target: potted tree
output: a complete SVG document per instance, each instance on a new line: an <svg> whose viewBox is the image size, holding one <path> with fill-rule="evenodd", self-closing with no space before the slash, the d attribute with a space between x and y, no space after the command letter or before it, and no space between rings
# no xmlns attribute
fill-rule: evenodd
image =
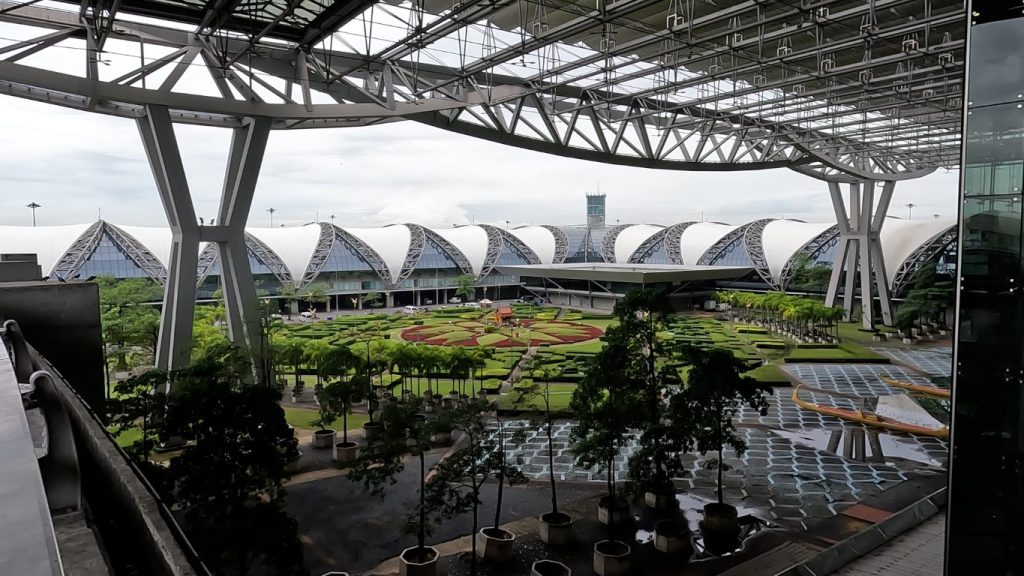
<svg viewBox="0 0 1024 576"><path fill-rule="evenodd" d="M460 405L448 413L453 427L466 437L463 446L437 465L434 480L427 485L428 500L444 503L444 516L449 519L471 511L473 539L471 545L471 574L476 575L478 560L502 562L510 560L515 535L499 526L504 482L511 484L525 482L526 478L517 467L508 461L506 455L506 444L510 439L504 423L499 421L497 434L490 435L485 420L491 406L481 402L467 402ZM491 477L496 479L497 489L496 508L493 525L478 530L482 486ZM511 440L518 441L521 435L516 433Z"/></svg>
<svg viewBox="0 0 1024 576"><path fill-rule="evenodd" d="M329 428L338 416L335 405L328 399L325 386L319 385L316 390L316 394L318 403L318 418L311 423L318 428L314 431L313 438L313 447L319 449L331 448L335 444L336 432L333 428Z"/></svg>
<svg viewBox="0 0 1024 576"><path fill-rule="evenodd" d="M418 398L406 403L394 403L382 409L379 416L381 432L376 442L369 446L347 476L349 480L360 483L370 493L383 499L387 488L396 483L395 477L405 469L404 455L410 451L419 464L418 503L406 520L404 531L417 536L417 545L403 550L399 558L401 576L434 576L441 573L438 564L440 555L436 548L426 545L426 538L443 516L443 512L448 503L445 499L436 497L437 492L427 488L437 482L427 482L426 451L430 448L431 422L413 425L420 403Z"/></svg>
<svg viewBox="0 0 1024 576"><path fill-rule="evenodd" d="M540 515L539 535L542 541L549 545L560 546L570 543L573 538L573 520L570 515L559 511L554 461L553 434L554 419L551 411L550 382L554 375L552 370L546 368L538 371L539 378L543 381L543 388L535 381L530 387L513 388L513 402L515 406L532 408L541 403L542 409L537 413L532 414L531 421L539 420L547 438L547 450L551 499L551 511Z"/></svg>
<svg viewBox="0 0 1024 576"><path fill-rule="evenodd" d="M607 340L606 346L593 359L573 394L570 407L578 419L570 435L576 444L575 451L579 466L601 468L606 474L607 495L599 501L599 517L608 527L607 538L594 545L593 569L600 576L620 576L629 573L631 547L617 537L617 524L625 520L628 514L628 504L618 495L614 462L624 445L629 432L628 421L625 417L629 407L620 403L618 384L625 379L625 367L630 361L630 350L617 332L618 326L607 330L613 333Z"/></svg>
<svg viewBox="0 0 1024 576"><path fill-rule="evenodd" d="M744 375L749 367L729 350L720 348L704 349L687 346L682 353L691 367L688 378L688 385L677 402L677 407L695 422L694 439L697 450L704 454L717 451L717 460L711 463L717 470L717 501L704 505L704 519L700 524L706 547L711 553L720 554L736 549L739 530L736 507L723 502L723 474L727 467L724 461L724 447L729 446L739 456L746 450L746 443L733 426L733 419L740 407L744 405L763 414L767 414L768 402L765 396L773 391L769 386Z"/></svg>

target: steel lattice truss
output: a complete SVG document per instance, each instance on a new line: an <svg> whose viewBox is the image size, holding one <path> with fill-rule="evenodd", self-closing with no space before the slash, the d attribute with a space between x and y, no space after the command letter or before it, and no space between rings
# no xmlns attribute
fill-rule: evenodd
<svg viewBox="0 0 1024 576"><path fill-rule="evenodd" d="M142 270L147 276L161 284L166 282L167 270L157 257L133 237L114 225L104 222L104 229L106 233L118 248Z"/></svg>
<svg viewBox="0 0 1024 576"><path fill-rule="evenodd" d="M332 224L323 222L319 223L321 230L319 239L308 264L299 287L304 288L308 286L317 278L327 262L335 243L341 242L353 251L368 264L383 282L387 289L393 289L396 285L392 280L390 271L385 261L375 250L357 237L343 229Z"/></svg>
<svg viewBox="0 0 1024 576"><path fill-rule="evenodd" d="M793 266L798 260L801 255L805 255L813 261L816 258L825 250L836 245L840 237L838 225L829 228L817 235L802 246L793 256L788 259L780 275L780 279L777 286L783 290L787 289L794 273Z"/></svg>
<svg viewBox="0 0 1024 576"><path fill-rule="evenodd" d="M423 249L428 241L433 244L439 250L450 258L458 267L462 274L474 275L471 262L460 250L448 241L433 231L417 224L404 224L410 231L410 246L404 262L402 271L398 279L399 283L406 279L416 268L422 256Z"/></svg>
<svg viewBox="0 0 1024 576"><path fill-rule="evenodd" d="M628 263L642 263L661 247L663 246L663 241L668 228L663 228L656 232L643 241L634 251L628 260Z"/></svg>
<svg viewBox="0 0 1024 576"><path fill-rule="evenodd" d="M684 231L692 225L696 223L691 221L675 224L666 229L663 241L670 263L680 265L684 264L683 255L681 252L681 238Z"/></svg>
<svg viewBox="0 0 1024 576"><path fill-rule="evenodd" d="M39 34L0 48L0 93L127 117L141 116L144 104L167 104L178 122L235 127L250 116L271 116L275 129L365 125L407 119L524 148L610 163L689 170L732 170L788 167L823 179L909 179L958 162L964 67L965 3L961 0L787 0L614 0L593 4L546 0L289 1L113 0L64 1L73 11L1 0L0 20L38 28ZM28 55L71 47L82 55L78 74L60 73L24 62ZM181 77L194 68L205 72L217 93L190 94ZM139 53L140 43L151 56L114 72L114 62Z"/></svg>
<svg viewBox="0 0 1024 576"><path fill-rule="evenodd" d="M563 263L568 255L568 239L567 235L563 229L557 226L551 225L542 225L542 227L548 230L553 235L555 242L555 250L552 263L557 264Z"/></svg>
<svg viewBox="0 0 1024 576"><path fill-rule="evenodd" d="M541 260L534 251L517 237L509 232L492 225L484 224L477 225L485 230L488 240L488 246L480 278L487 276L497 264L505 245L525 260L527 264L540 264Z"/></svg>
<svg viewBox="0 0 1024 576"><path fill-rule="evenodd" d="M762 279L770 286L774 289L778 288L772 277L769 265L763 249L763 231L767 224L773 221L772 219L761 219L751 222L744 226L743 241L755 270Z"/></svg>
<svg viewBox="0 0 1024 576"><path fill-rule="evenodd" d="M625 229L632 225L619 224L611 227L607 229L602 237L600 252L604 261L608 263L615 262L615 246L618 235Z"/></svg>
<svg viewBox="0 0 1024 576"><path fill-rule="evenodd" d="M751 222L738 227L726 234L704 252L697 261L697 265L713 265L720 260L739 247L744 246L746 230L751 226L758 223L763 226L772 219L764 219Z"/></svg>
<svg viewBox="0 0 1024 576"><path fill-rule="evenodd" d="M82 234L76 240L58 260L50 273L51 276L64 279L73 278L95 250L101 239L104 231L103 221L98 221L93 224Z"/></svg>
<svg viewBox="0 0 1024 576"><path fill-rule="evenodd" d="M245 233L245 242L249 256L266 266L281 283L285 284L293 281L291 273L277 254L264 243L250 233ZM211 242L204 247L199 256L197 271L197 284L201 284L209 276L219 259L219 254L216 244Z"/></svg>
<svg viewBox="0 0 1024 576"><path fill-rule="evenodd" d="M907 287L913 273L921 263L929 261L933 259L957 242L958 231L955 226L937 235L919 247L902 262L894 274L891 286L892 295L899 295Z"/></svg>

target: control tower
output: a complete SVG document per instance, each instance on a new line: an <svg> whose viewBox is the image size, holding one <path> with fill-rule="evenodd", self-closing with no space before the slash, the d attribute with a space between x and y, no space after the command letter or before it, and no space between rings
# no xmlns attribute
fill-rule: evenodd
<svg viewBox="0 0 1024 576"><path fill-rule="evenodd" d="M606 195L602 193L586 194L587 212L587 228L601 228L605 227L606 217Z"/></svg>

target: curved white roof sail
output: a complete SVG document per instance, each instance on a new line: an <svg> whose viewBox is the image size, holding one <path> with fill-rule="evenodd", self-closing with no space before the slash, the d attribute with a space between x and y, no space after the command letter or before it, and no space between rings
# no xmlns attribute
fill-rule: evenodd
<svg viewBox="0 0 1024 576"><path fill-rule="evenodd" d="M93 223L67 225L31 227L27 226L0 226L0 253L15 254L24 253L37 255L38 261L44 276L48 276L57 262L71 246Z"/></svg>
<svg viewBox="0 0 1024 576"><path fill-rule="evenodd" d="M956 224L953 220L934 219L928 220L906 220L890 217L885 220L880 233L880 237L888 282L892 282L896 271L906 258L910 256L917 248Z"/></svg>
<svg viewBox="0 0 1024 576"><path fill-rule="evenodd" d="M556 246L554 235L550 230L541 226L522 226L509 231L535 252L540 259L542 264L551 264L554 258Z"/></svg>
<svg viewBox="0 0 1024 576"><path fill-rule="evenodd" d="M320 226L316 224L307 224L302 226L273 228L248 227L246 231L261 241L277 254L289 271L295 284L300 284L319 239L321 230Z"/></svg>
<svg viewBox="0 0 1024 576"><path fill-rule="evenodd" d="M684 265L695 265L703 254L721 238L738 227L724 224L705 222L701 222L689 226L682 234L680 238L680 247Z"/></svg>
<svg viewBox="0 0 1024 576"><path fill-rule="evenodd" d="M354 228L342 227L343 230L360 239L379 254L387 266L390 273L390 282L395 283L401 273L404 262L409 249L411 238L411 233L405 225L395 225L378 228Z"/></svg>
<svg viewBox="0 0 1024 576"><path fill-rule="evenodd" d="M809 223L792 220L775 220L766 224L762 232L762 247L773 281L778 282L786 265L802 246L834 225L829 223Z"/></svg>
<svg viewBox="0 0 1024 576"><path fill-rule="evenodd" d="M470 262L475 275L480 275L485 262L488 246L488 240L486 232L481 227L469 225L452 228L446 228L432 229L436 233L454 245L465 255Z"/></svg>
<svg viewBox="0 0 1024 576"><path fill-rule="evenodd" d="M620 231L615 240L615 262L622 263L627 263L632 255L641 244L651 236L664 228L663 226L655 225L641 224L628 227ZM600 250L601 246L595 246L596 250Z"/></svg>

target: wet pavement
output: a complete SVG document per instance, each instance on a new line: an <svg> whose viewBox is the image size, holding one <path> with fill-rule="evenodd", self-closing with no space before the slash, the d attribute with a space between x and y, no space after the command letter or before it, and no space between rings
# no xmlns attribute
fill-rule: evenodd
<svg viewBox="0 0 1024 576"><path fill-rule="evenodd" d="M950 377L952 369L952 349L947 347L937 347L917 349L910 349L886 347L872 347L873 351L884 355L899 363L912 367L932 377Z"/></svg>

